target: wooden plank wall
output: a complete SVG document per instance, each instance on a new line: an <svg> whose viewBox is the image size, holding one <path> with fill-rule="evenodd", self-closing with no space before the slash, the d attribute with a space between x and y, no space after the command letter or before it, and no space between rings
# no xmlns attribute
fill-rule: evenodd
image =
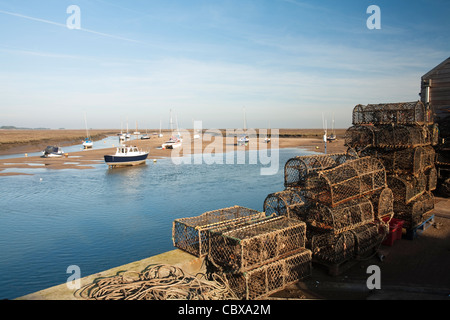
<svg viewBox="0 0 450 320"><path fill-rule="evenodd" d="M430 99L430 103L432 107L436 117L436 121L440 122L446 117L450 116L450 58L445 61L432 70L422 77L421 88L421 98L422 102L425 102L425 94L426 96L424 81L431 80Z"/></svg>

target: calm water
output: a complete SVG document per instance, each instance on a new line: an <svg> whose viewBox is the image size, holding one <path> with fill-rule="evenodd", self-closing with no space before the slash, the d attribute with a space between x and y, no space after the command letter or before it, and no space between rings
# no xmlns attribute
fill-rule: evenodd
<svg viewBox="0 0 450 320"><path fill-rule="evenodd" d="M160 159L155 163L150 160L144 165L135 167L110 169L103 163L94 165L95 169L85 170L68 169L62 170L53 170L42 168L24 169L20 172L31 172L33 176L0 177L0 299L11 299L65 282L70 275L66 273L68 265L80 266L82 277L174 249L171 238L172 221L177 218L195 216L207 211L238 205L262 211L264 199L270 193L283 190L283 170L285 162L291 157L310 153L299 149L280 149L279 154L279 169L276 175L264 176L260 174L261 164L243 164L174 164L170 158Z"/></svg>

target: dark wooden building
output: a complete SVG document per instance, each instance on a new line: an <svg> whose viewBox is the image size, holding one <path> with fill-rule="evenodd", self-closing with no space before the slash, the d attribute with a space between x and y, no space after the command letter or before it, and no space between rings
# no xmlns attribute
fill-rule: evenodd
<svg viewBox="0 0 450 320"><path fill-rule="evenodd" d="M421 101L432 110L434 117L434 122L438 124L440 141L436 148L437 155L436 164L438 172L438 179L441 192L446 196L450 196L450 58L447 59L421 77Z"/></svg>
<svg viewBox="0 0 450 320"><path fill-rule="evenodd" d="M431 108L435 116L435 120L440 126L441 130L444 130L445 125L450 115L450 58L447 59L421 77L421 101L426 105L428 104ZM450 136L449 134L445 134L446 138Z"/></svg>

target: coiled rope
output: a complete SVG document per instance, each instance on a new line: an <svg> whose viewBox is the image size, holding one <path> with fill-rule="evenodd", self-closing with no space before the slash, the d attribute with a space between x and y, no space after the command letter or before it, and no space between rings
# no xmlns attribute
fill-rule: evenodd
<svg viewBox="0 0 450 320"><path fill-rule="evenodd" d="M182 300L214 300L237 299L225 281L216 274L212 274L213 280L206 279L206 275L201 273L194 275L188 275L179 267L168 265L160 264L147 266L142 272L128 271L120 272L114 276L96 279L93 283L86 285L75 292L75 296L85 299L92 300L169 300L173 299Z"/></svg>

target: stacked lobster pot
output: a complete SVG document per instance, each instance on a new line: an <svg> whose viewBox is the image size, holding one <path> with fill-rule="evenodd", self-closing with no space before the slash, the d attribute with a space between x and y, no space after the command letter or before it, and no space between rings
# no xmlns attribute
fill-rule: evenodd
<svg viewBox="0 0 450 320"><path fill-rule="evenodd" d="M287 216L266 216L265 213L242 207L236 206L203 213L196 217L176 219L173 223L173 245L196 256L206 258L209 273L220 274L238 299L257 299L262 298L282 289L289 284L310 276L311 272L311 251L305 248L306 230L306 224L296 219L292 219Z"/></svg>
<svg viewBox="0 0 450 320"><path fill-rule="evenodd" d="M264 203L264 211L268 214L287 215L305 222L307 226L307 241L306 246L311 250L314 262L328 266L340 265L346 262L354 260L371 252L381 243L387 232L386 224L379 218L380 214L392 214L392 193L386 184L386 175L384 167L378 159L371 157L360 158L355 154L343 153L341 154L298 156L290 159L285 163L285 190L267 196Z"/></svg>
<svg viewBox="0 0 450 320"><path fill-rule="evenodd" d="M386 169L388 187L392 190L394 197L394 217L404 221L405 229L411 229L423 222L434 207L434 199L432 191L436 189L437 181L437 171L435 167L435 161L436 155L433 146L437 144L438 138L437 126L433 122L430 112L421 101L405 103L357 105L353 111L353 126L346 131L345 144L360 156L371 156L380 160Z"/></svg>

